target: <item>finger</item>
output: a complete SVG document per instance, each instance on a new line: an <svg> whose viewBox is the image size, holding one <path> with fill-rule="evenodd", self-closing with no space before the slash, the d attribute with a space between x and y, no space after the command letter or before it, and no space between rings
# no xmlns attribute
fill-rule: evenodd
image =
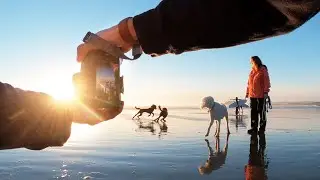
<svg viewBox="0 0 320 180"><path fill-rule="evenodd" d="M77 62L81 62L86 56L88 52L94 49L95 49L92 45L88 44L80 44L77 48Z"/></svg>
<svg viewBox="0 0 320 180"><path fill-rule="evenodd" d="M84 56L84 50L85 52L84 48L85 50L85 44L80 44L77 48L77 61L80 62L81 62Z"/></svg>

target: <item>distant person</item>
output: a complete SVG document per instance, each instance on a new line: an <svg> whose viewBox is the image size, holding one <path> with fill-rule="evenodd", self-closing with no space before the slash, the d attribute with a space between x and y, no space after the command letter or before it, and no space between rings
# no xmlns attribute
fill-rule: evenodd
<svg viewBox="0 0 320 180"><path fill-rule="evenodd" d="M235 98L237 106L236 107L236 113L235 111L237 117L239 114L240 108L243 114L243 109L242 105L239 105L239 101L238 97Z"/></svg>
<svg viewBox="0 0 320 180"><path fill-rule="evenodd" d="M178 54L189 51L193 51L203 49L228 47L247 43L289 33L301 26L318 13L320 8L320 0L299 1L297 0L286 1L282 0L252 1L245 0L241 1L237 1L213 0L209 1L189 0L162 0L157 7L151 9L132 18L126 18L117 25L112 27L98 32L97 35L118 46L125 52L129 51L135 44L139 44L145 53L154 56L171 53ZM47 146L56 145L52 141L54 138L61 146L68 138L57 139L57 135L61 133L69 134L72 121L80 120L85 122L83 118L75 119L66 116L62 117L57 114L67 111L71 113L72 105L68 105L64 106L59 109L55 105L51 103L50 97L44 94L16 89L8 84L0 83L0 142L11 143L8 139L15 140L14 147L24 147L28 144L35 144L39 143ZM101 114L104 120L112 119L122 112L123 107L115 109L106 109L102 112L93 111ZM93 47L82 44L78 46L77 59L80 63L83 59ZM48 136L37 135L41 129L46 130L42 133L49 132ZM20 138L26 136L39 137L34 139L30 139ZM64 119L63 126L60 118Z"/></svg>
<svg viewBox="0 0 320 180"><path fill-rule="evenodd" d="M249 76L247 89L246 94L246 98L250 98L251 118L251 129L247 130L249 134L253 133L257 133L258 131L259 115L260 117L260 124L259 133L263 133L265 132L266 124L266 118L265 99L268 98L268 94L270 90L271 85L270 84L270 80L268 71L266 66L262 63L261 59L257 56L252 56L250 60L252 67L251 71Z"/></svg>

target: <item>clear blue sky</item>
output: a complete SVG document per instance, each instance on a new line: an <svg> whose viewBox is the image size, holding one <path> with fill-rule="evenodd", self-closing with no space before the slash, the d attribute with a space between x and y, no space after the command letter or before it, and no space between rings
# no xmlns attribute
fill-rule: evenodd
<svg viewBox="0 0 320 180"><path fill-rule="evenodd" d="M243 97L250 68L249 57L257 54L269 68L272 86L271 95L274 101L320 100L320 78L318 70L320 66L319 52L320 48L320 14L294 32L287 35L231 48L210 50L187 53L178 56L171 55L154 58L144 55L141 59L134 62L125 62L121 66L125 81L125 92L124 99L127 105L148 105L152 103L167 105L198 105L201 97L210 95L219 101L224 101L235 96ZM71 90L71 77L74 72L78 71L80 66L76 62L76 48L87 31L95 32L113 25L117 23L122 19L145 11L156 6L161 1L157 0L131 0L115 1L97 0L93 1L83 0L54 0L48 1L31 0L25 1L11 0L9 1L0 1L1 42L0 55L0 81L9 83L20 88L38 91L43 91L57 96Z"/></svg>

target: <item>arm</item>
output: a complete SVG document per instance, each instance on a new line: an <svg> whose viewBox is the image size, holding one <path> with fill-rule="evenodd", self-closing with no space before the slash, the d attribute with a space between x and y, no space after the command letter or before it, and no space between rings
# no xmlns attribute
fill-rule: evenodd
<svg viewBox="0 0 320 180"><path fill-rule="evenodd" d="M29 149L39 150L51 146L61 146L66 142L70 135L71 130L72 114L67 104L58 104L48 95L41 93L22 90L0 82L0 149L8 149L25 147Z"/></svg>
<svg viewBox="0 0 320 180"><path fill-rule="evenodd" d="M234 46L288 33L299 27L317 14L320 9L320 0L306 0L302 1L294 0L289 1L283 0L244 0L240 1L224 0L162 0L157 7L134 17L128 24L131 35L136 36L144 52L153 56L170 53L179 54L188 51L210 48L220 48Z"/></svg>
<svg viewBox="0 0 320 180"><path fill-rule="evenodd" d="M246 95L247 98L249 95L249 86L250 74L247 82ZM251 72L250 73L251 75Z"/></svg>
<svg viewBox="0 0 320 180"><path fill-rule="evenodd" d="M264 93L267 94L269 93L271 85L270 84L270 80L268 71L264 71L263 84L264 84L263 88L264 86Z"/></svg>

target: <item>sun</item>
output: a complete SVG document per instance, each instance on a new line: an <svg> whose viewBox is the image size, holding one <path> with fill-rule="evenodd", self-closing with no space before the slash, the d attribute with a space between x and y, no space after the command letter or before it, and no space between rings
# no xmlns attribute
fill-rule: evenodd
<svg viewBox="0 0 320 180"><path fill-rule="evenodd" d="M74 93L72 88L55 88L54 91L53 91L50 93L54 99L59 100L70 100L74 98Z"/></svg>
<svg viewBox="0 0 320 180"><path fill-rule="evenodd" d="M59 80L59 79L55 81L54 82L53 80L51 84L50 83L50 87L48 87L47 91L49 95L51 95L54 99L59 100L70 100L75 98L74 93L74 89L73 84L67 81Z"/></svg>

